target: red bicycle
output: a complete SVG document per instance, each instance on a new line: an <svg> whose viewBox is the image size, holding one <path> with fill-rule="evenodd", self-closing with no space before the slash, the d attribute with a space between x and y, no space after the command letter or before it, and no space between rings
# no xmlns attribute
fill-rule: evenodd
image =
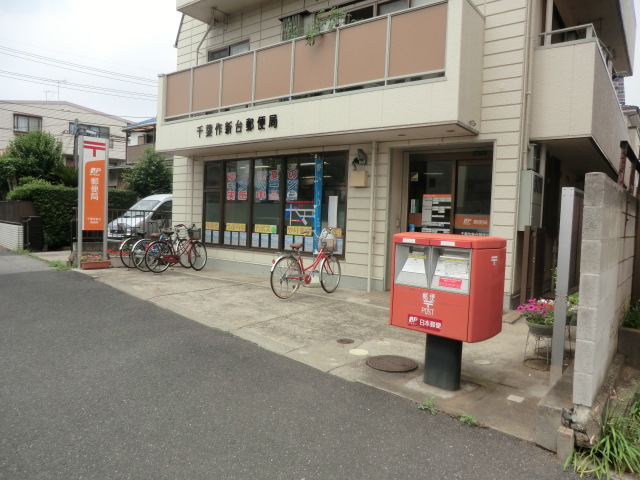
<svg viewBox="0 0 640 480"><path fill-rule="evenodd" d="M304 244L294 243L289 245L294 251L280 256L272 263L270 279L271 287L275 295L282 299L287 299L294 295L302 283L309 284L314 274L319 271L320 275L320 283L325 292L332 293L337 289L341 276L341 270L339 261L334 254L336 239L331 232L331 228L323 229L319 239L320 249L314 259L312 264L305 268L300 250Z"/></svg>

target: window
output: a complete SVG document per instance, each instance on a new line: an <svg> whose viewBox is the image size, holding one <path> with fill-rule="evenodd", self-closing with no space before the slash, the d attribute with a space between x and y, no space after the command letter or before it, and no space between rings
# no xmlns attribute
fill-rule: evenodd
<svg viewBox="0 0 640 480"><path fill-rule="evenodd" d="M109 138L110 134L110 130L109 127L105 127L90 125L78 124L78 135L94 136L104 138ZM69 123L69 131L71 134L75 133L75 123Z"/></svg>
<svg viewBox="0 0 640 480"><path fill-rule="evenodd" d="M287 248L290 243L299 242L304 243L303 252L313 252L313 221L315 158L308 154L299 156L284 156L222 162L206 162L205 167L204 198L204 239L207 243L220 244L225 246L275 250ZM337 252L341 254L346 221L347 153L342 152L322 154L323 176L322 205L322 227L333 226L339 242Z"/></svg>
<svg viewBox="0 0 640 480"><path fill-rule="evenodd" d="M386 15L403 9L407 9L409 6L408 0L395 0L381 4L378 5L379 11L379 15Z"/></svg>
<svg viewBox="0 0 640 480"><path fill-rule="evenodd" d="M299 37L304 35L304 15L301 13L299 13L282 19L282 41L285 41Z"/></svg>
<svg viewBox="0 0 640 480"><path fill-rule="evenodd" d="M248 40L242 42L225 47L220 49L208 51L207 56L207 61L209 62L221 59L227 57L240 54L249 51L250 44Z"/></svg>
<svg viewBox="0 0 640 480"><path fill-rule="evenodd" d="M489 232L491 203L492 165L489 152L480 151L442 154L424 154L418 153L409 155L409 200L407 224L409 229L429 233L449 233L486 236Z"/></svg>
<svg viewBox="0 0 640 480"><path fill-rule="evenodd" d="M42 130L42 118L22 115L14 115L14 126L13 128L15 132L22 132L27 133L31 131L38 130Z"/></svg>

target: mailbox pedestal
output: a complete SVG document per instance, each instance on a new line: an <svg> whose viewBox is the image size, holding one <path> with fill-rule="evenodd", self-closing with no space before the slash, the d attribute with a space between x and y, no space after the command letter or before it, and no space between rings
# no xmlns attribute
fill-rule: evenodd
<svg viewBox="0 0 640 480"><path fill-rule="evenodd" d="M457 390L460 385L462 342L477 342L493 337L501 331L506 249L506 240L495 237L478 237L459 235L408 232L394 235L393 264L390 321L392 325L427 333L427 345L425 357L425 383L449 390Z"/></svg>
<svg viewBox="0 0 640 480"><path fill-rule="evenodd" d="M426 344L424 378L424 382L430 385L438 387L449 391L458 390L460 387L462 352L462 341L426 334Z"/></svg>

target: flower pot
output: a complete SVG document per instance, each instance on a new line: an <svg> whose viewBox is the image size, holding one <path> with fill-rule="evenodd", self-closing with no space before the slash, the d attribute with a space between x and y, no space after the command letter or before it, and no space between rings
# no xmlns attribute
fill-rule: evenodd
<svg viewBox="0 0 640 480"><path fill-rule="evenodd" d="M87 269L85 270L94 269L101 269L110 268L111 264L110 260L103 260L103 261L81 262L81 269Z"/></svg>
<svg viewBox="0 0 640 480"><path fill-rule="evenodd" d="M531 334L539 336L549 337L553 337L553 325L547 325L531 323L526 321L528 327Z"/></svg>

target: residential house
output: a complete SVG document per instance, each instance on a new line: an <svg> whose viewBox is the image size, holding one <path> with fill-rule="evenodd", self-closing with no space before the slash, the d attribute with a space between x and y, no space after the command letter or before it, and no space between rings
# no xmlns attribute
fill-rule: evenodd
<svg viewBox="0 0 640 480"><path fill-rule="evenodd" d="M637 183L638 109L620 106L612 78L632 74L636 28L633 0L368 0L343 2L322 0L177 0L177 10L184 14L178 35L176 71L163 74L159 86L156 149L174 155L174 216L180 221L200 224L217 267L253 272L265 272L276 252L288 249L292 241L304 241L304 251L310 254L316 165L322 165L322 225L337 228L344 286L382 291L390 289L392 235L407 230L497 236L507 239L504 309L519 304L522 268L533 256L522 256L532 230L537 231L541 253L534 285L539 292L549 288L556 263L561 189L567 186L583 188L587 172L603 172L633 188ZM319 10L336 7L346 14L335 29L327 20L311 41L304 36Z"/></svg>
<svg viewBox="0 0 640 480"><path fill-rule="evenodd" d="M126 135L127 140L126 157L126 165L129 166L138 162L146 149L150 147L155 149L156 127L156 118L155 117L123 127L122 130ZM172 156L167 155L167 164L172 166Z"/></svg>
<svg viewBox="0 0 640 480"><path fill-rule="evenodd" d="M65 165L75 165L74 156L76 125L78 134L109 138L109 187L117 187L121 168L125 163L125 137L120 133L120 129L131 122L121 118L64 101L34 101L0 100L0 152L5 150L10 141L19 135L25 134L33 130L42 130L51 134L62 143Z"/></svg>

